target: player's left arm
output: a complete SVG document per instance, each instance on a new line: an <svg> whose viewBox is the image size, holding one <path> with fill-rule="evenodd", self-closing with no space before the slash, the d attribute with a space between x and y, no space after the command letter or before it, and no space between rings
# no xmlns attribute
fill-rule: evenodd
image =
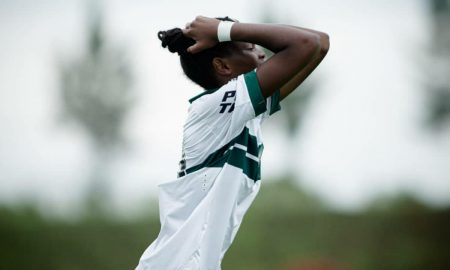
<svg viewBox="0 0 450 270"><path fill-rule="evenodd" d="M295 90L315 69L319 65L326 55L329 49L329 38L328 34L315 30L298 27L297 28L311 32L319 35L320 39L320 50L311 58L310 62L284 85L280 89L280 100L284 99L287 96Z"/></svg>

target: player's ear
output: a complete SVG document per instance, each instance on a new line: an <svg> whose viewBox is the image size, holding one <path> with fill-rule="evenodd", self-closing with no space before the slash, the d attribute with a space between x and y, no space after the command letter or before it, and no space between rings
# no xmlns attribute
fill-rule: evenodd
<svg viewBox="0 0 450 270"><path fill-rule="evenodd" d="M226 59L224 58L216 57L212 60L212 64L214 69L217 74L225 76L229 76L233 73L232 72L230 65Z"/></svg>

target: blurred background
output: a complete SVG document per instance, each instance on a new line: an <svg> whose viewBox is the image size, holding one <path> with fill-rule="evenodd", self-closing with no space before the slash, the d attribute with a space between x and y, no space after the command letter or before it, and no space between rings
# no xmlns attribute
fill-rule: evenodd
<svg viewBox="0 0 450 270"><path fill-rule="evenodd" d="M269 270L388 269L450 269L450 18L450 0L368 0L280 1L236 0L218 2L203 0L182 1L164 0L90 0L0 0L0 269L134 269L143 251L155 238L159 232L157 184L175 179L181 152L182 130L190 98L203 91L183 76L177 56L161 48L156 32L183 26L197 15L233 17L241 21L292 24L324 31L331 36L331 48L325 60L298 90L282 103L282 110L264 124L265 150L262 169L262 189L246 217L234 243L223 260L223 269Z"/></svg>

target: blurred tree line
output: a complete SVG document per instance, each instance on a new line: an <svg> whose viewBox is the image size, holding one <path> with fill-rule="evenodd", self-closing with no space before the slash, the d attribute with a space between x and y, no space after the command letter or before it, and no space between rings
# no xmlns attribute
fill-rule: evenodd
<svg viewBox="0 0 450 270"><path fill-rule="evenodd" d="M264 182L261 192L246 216L235 241L223 261L223 269L242 270L372 270L421 270L425 269L442 270L450 269L450 258L448 254L450 247L450 209L433 209L409 195L379 199L360 212L344 213L331 211L315 196L300 189L294 181L289 179L281 179L277 181ZM0 208L0 269L90 270L113 270L134 269L143 251L156 237L159 231L158 216L143 212L141 216L146 218L125 221L106 217L94 220L88 218L74 222L43 218L31 205L13 208ZM148 208L157 208L156 202Z"/></svg>

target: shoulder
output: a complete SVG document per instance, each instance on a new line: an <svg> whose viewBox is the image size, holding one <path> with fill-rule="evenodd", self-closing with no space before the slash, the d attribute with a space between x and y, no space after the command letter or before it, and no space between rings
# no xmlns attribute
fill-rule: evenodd
<svg viewBox="0 0 450 270"><path fill-rule="evenodd" d="M219 88L206 90L198 95L190 99L189 101L191 104L190 109L198 113L203 112L203 113L212 112L216 110L220 110L221 107L225 107L230 106L235 103L237 95L236 94L242 87L242 83L244 79L243 75L240 75Z"/></svg>
<svg viewBox="0 0 450 270"><path fill-rule="evenodd" d="M256 74L256 70L253 70L247 73L242 74L228 82L228 83L217 89L207 90L200 94L190 99L191 105L196 111L209 111L217 106L221 108L228 106L242 106L246 105L254 110L254 117L265 111L266 105L266 100L262 95L259 83Z"/></svg>

